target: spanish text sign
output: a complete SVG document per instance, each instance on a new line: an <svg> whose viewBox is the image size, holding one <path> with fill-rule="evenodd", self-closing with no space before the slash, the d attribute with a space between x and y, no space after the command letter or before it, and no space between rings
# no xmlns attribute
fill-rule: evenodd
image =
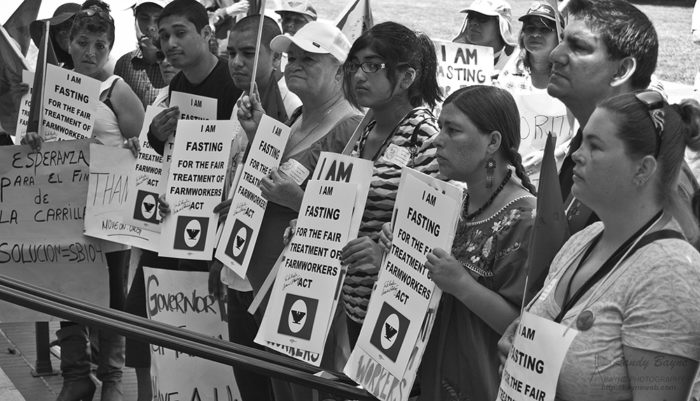
<svg viewBox="0 0 700 401"><path fill-rule="evenodd" d="M10 146L0 147L0 271L5 275L103 306L107 305L107 272L105 268L106 261L101 240L83 236L84 218L90 166L89 140L44 143L40 151L34 151L28 146ZM40 317L26 309L0 303L0 321L32 321L53 319L44 315Z"/></svg>
<svg viewBox="0 0 700 401"><path fill-rule="evenodd" d="M444 97L448 96L453 92L464 87L478 84L487 85L491 85L491 77L494 71L493 57L493 49L489 47L455 43L446 41L434 40L438 60L437 75L438 83L442 90Z"/></svg>
<svg viewBox="0 0 700 401"><path fill-rule="evenodd" d="M255 341L266 346L268 341L286 346L298 347L310 352L322 355L326 338L339 296L344 275L339 260L343 248L348 241L348 231L352 217L357 185L350 183L312 180L308 182L300 210L298 221L283 264L278 272L262 325L268 330L260 330ZM320 364L321 358L316 363Z"/></svg>
<svg viewBox="0 0 700 401"><path fill-rule="evenodd" d="M158 233L126 223L127 205L131 176L136 159L130 149L118 148L92 143L90 147L91 158L89 187L87 194L85 218L85 234L94 237L110 241L153 251L157 251L159 243L159 237Z"/></svg>
<svg viewBox="0 0 700 401"><path fill-rule="evenodd" d="M209 294L207 284L208 276L207 272L192 272L157 269L144 267L144 280L146 284L146 305L149 319L221 339L228 339L228 334L225 302L219 301ZM241 399L231 367L226 365L195 357L159 346L151 345L151 376L155 399L166 400L236 401Z"/></svg>
<svg viewBox="0 0 700 401"><path fill-rule="evenodd" d="M563 362L569 348L578 331L560 324L525 311L522 315L512 346L505 364L499 389L497 400L509 399L516 401L554 401L558 379Z"/></svg>
<svg viewBox="0 0 700 401"><path fill-rule="evenodd" d="M215 243L215 234L218 217L212 210L221 202L230 149L230 135L234 127L232 121L214 121L178 120L173 157L166 189L166 199L170 205L171 214L165 218L161 232L161 243L159 255L164 256L203 260L211 260Z"/></svg>
<svg viewBox="0 0 700 401"><path fill-rule="evenodd" d="M45 141L82 139L91 137L95 120L95 114L99 100L101 82L95 79L51 64L47 64L43 101L41 130Z"/></svg>
<svg viewBox="0 0 700 401"><path fill-rule="evenodd" d="M520 114L521 126L521 141L519 152L524 157L534 152L543 151L548 133L550 133L557 138L557 143L561 143L571 137L573 128L570 123L565 105L559 100L544 93L512 93L518 107Z"/></svg>
<svg viewBox="0 0 700 401"><path fill-rule="evenodd" d="M267 116L263 115L252 143L239 180L234 192L230 209L216 253L215 257L241 277L245 277L253 250L255 246L264 214L267 204L267 200L263 198L259 186L262 179L278 168L290 133L290 128L282 123Z"/></svg>
<svg viewBox="0 0 700 401"><path fill-rule="evenodd" d="M391 249L382 264L358 341L344 370L348 375L381 399L392 399L385 392L374 393L371 385L365 382L369 377L357 374L365 370L362 366L371 363L378 365L390 376L401 382L406 380L410 385L415 378L415 368L419 363L423 353L417 354L416 348L423 350L423 343L418 346L421 339L428 338L432 324L425 324L426 317L441 295L441 291L430 278L425 264L426 256L433 248L451 249L461 199L458 191L443 191L440 185L432 185L408 174L403 179L398 192L394 210L393 237Z"/></svg>

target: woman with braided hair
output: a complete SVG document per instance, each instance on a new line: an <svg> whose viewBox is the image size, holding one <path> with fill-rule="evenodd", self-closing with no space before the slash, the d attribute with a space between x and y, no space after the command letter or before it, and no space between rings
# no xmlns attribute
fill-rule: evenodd
<svg viewBox="0 0 700 401"><path fill-rule="evenodd" d="M450 179L467 183L467 194L451 251L435 249L427 256L426 267L443 294L429 342L419 372L422 400L495 400L500 377L498 373L497 340L510 322L517 317L524 292L526 271L524 266L536 202L535 191L524 170L517 150L520 142L519 113L513 97L505 90L490 86L471 86L456 91L446 99L439 120L440 132L433 141L441 174ZM389 247L390 230L387 224L383 229L380 241L384 247Z"/></svg>

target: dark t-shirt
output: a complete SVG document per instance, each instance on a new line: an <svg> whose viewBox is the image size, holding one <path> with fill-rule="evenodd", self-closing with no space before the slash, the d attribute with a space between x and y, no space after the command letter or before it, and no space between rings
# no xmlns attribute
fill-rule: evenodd
<svg viewBox="0 0 700 401"><path fill-rule="evenodd" d="M231 116L235 103L242 93L240 89L236 88L230 76L227 64L223 60L218 60L217 64L207 77L200 84L193 84L189 82L184 74L180 72L172 79L169 88L169 92L175 91L217 99L217 120L229 120ZM162 155L165 142L159 140L149 132L148 137L149 142L155 151Z"/></svg>

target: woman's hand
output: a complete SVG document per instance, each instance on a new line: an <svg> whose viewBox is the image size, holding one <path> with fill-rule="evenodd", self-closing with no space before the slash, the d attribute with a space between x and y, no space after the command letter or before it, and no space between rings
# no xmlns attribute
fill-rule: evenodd
<svg viewBox="0 0 700 401"><path fill-rule="evenodd" d="M289 225L285 230L283 234L283 243L286 247L289 243L293 237L295 232L297 223L297 219L294 219L289 222Z"/></svg>
<svg viewBox="0 0 700 401"><path fill-rule="evenodd" d="M341 263L348 266L349 270L354 269L362 265L373 265L377 270L380 268L383 255L381 247L373 240L367 236L363 236L349 241L342 250L341 257Z"/></svg>
<svg viewBox="0 0 700 401"><path fill-rule="evenodd" d="M123 145L123 148L130 149L134 157L138 157L139 153L141 149L139 139L138 137L133 137L126 139Z"/></svg>
<svg viewBox="0 0 700 401"><path fill-rule="evenodd" d="M379 239L378 243L384 253L390 253L393 237L391 224L392 223L388 222L383 224L379 235Z"/></svg>
<svg viewBox="0 0 700 401"><path fill-rule="evenodd" d="M265 177L261 180L260 187L262 196L267 200L289 208L293 210L298 211L300 207L304 192L298 184L297 184L283 172L274 169L269 176Z"/></svg>
<svg viewBox="0 0 700 401"><path fill-rule="evenodd" d="M162 111L154 117L149 127L150 132L159 140L163 142L167 140L170 135L174 134L180 114L179 108L177 106L173 106Z"/></svg>
<svg viewBox="0 0 700 401"><path fill-rule="evenodd" d="M171 212L171 210L169 204L166 200L165 194L161 194L159 197L158 201L159 214L161 218L161 223Z"/></svg>
<svg viewBox="0 0 700 401"><path fill-rule="evenodd" d="M262 106L256 83L254 84L252 94L242 96L237 103L238 108L237 115L238 119L250 142L252 141L259 125L262 116L265 112Z"/></svg>
<svg viewBox="0 0 700 401"><path fill-rule="evenodd" d="M27 132L22 138L20 142L23 145L28 145L35 151L39 151L43 142L43 138L36 132Z"/></svg>
<svg viewBox="0 0 700 401"><path fill-rule="evenodd" d="M455 259L452 255L439 248L435 248L427 255L427 259L425 266L430 272L432 280L437 284L440 289L449 294L457 296L460 292L464 291L465 285L470 280L475 280L465 270L461 263Z"/></svg>
<svg viewBox="0 0 700 401"><path fill-rule="evenodd" d="M232 203L232 199L227 199L218 204L213 210L214 213L218 213L220 215L219 216L218 220L219 224L224 223L229 213L231 204Z"/></svg>

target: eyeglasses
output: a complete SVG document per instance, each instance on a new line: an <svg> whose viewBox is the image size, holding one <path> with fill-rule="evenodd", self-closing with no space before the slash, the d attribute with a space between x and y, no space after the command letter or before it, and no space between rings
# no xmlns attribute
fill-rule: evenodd
<svg viewBox="0 0 700 401"><path fill-rule="evenodd" d="M368 73L375 73L382 69L386 69L387 67L386 63L365 62L361 63L347 62L344 66L345 71L352 74L356 73L361 68L363 72Z"/></svg>
<svg viewBox="0 0 700 401"><path fill-rule="evenodd" d="M80 10L76 15L76 17L91 17L98 14L98 17L106 19L111 22L113 22L113 19L109 13L102 9L98 7L93 5L86 9Z"/></svg>
<svg viewBox="0 0 700 401"><path fill-rule="evenodd" d="M539 34L540 35L545 35L550 33L554 31L554 29L550 27L542 25L538 26L539 25L525 25L522 29L523 33L529 35Z"/></svg>
<svg viewBox="0 0 700 401"><path fill-rule="evenodd" d="M665 121L665 115L663 108L665 104L665 100L659 92L652 90L636 93L635 98L645 105L651 120L654 125L656 134L656 148L654 156L658 157L660 150Z"/></svg>

